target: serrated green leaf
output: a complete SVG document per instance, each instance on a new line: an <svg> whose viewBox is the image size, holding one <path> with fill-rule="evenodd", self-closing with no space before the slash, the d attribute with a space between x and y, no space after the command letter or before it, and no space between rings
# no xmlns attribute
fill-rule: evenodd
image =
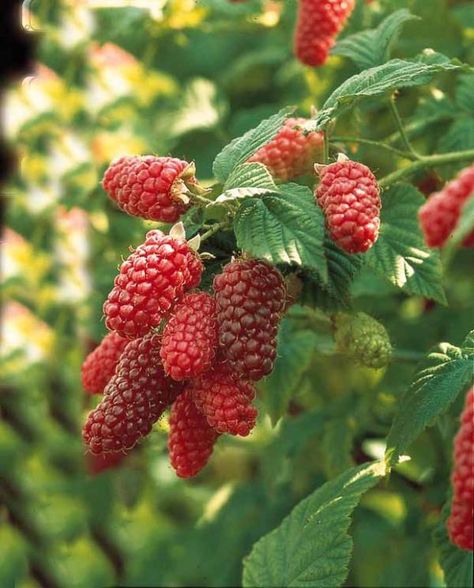
<svg viewBox="0 0 474 588"><path fill-rule="evenodd" d="M298 389L302 377L309 365L316 345L316 338L314 333L308 330L292 330L289 319L283 319L279 329L278 337L277 356L274 368L271 374L261 382L260 387L263 392L263 400L268 413L274 425L286 413L289 402Z"/></svg>
<svg viewBox="0 0 474 588"><path fill-rule="evenodd" d="M363 71L347 80L332 93L319 111L312 128L319 130L325 129L331 121L363 99L388 94L400 88L417 86L429 83L437 72L458 70L465 66L453 61L443 61L439 58L430 57L431 64L420 61L411 61L396 59L391 60L384 64Z"/></svg>
<svg viewBox="0 0 474 588"><path fill-rule="evenodd" d="M400 400L398 411L395 417L387 439L386 460L392 464L397 462L398 458L421 433L428 426L432 424L434 420L447 410L458 394L466 390L472 383L472 374L474 358L474 350L466 348L461 349L447 343L441 343L431 351L421 369L416 375L413 383Z"/></svg>
<svg viewBox="0 0 474 588"><path fill-rule="evenodd" d="M243 586L264 588L277 586L294 587L306 586L331 587L341 586L347 576L352 547L352 539L347 533L350 523L350 518L362 495L376 484L386 471L380 462L355 467L345 472L337 478L325 484L297 505L278 527L257 542L248 557L244 558Z"/></svg>
<svg viewBox="0 0 474 588"><path fill-rule="evenodd" d="M225 184L222 193L212 204L250 197L272 192L277 193L278 189L268 169L262 163L245 163L238 166L232 171Z"/></svg>
<svg viewBox="0 0 474 588"><path fill-rule="evenodd" d="M258 257L262 257L276 263L294 264L315 270L324 282L327 278L327 265L323 250L324 228L324 220L320 209L315 205L313 196L309 188L295 184L286 184L279 187L281 193L264 196L260 199L248 199L243 202L235 218L234 228L239 248L249 252Z"/></svg>
<svg viewBox="0 0 474 588"><path fill-rule="evenodd" d="M402 9L394 12L380 23L377 28L364 31L348 36L337 42L331 53L335 55L342 55L350 58L362 70L382 64L388 60L390 47L401 31L403 24L411 20L418 20L417 16L413 15L406 9Z"/></svg>
<svg viewBox="0 0 474 588"><path fill-rule="evenodd" d="M271 117L262 121L258 126L250 130L240 137L235 139L220 152L215 159L213 165L213 172L215 176L220 182L224 183L227 179L235 167L243 163L261 147L270 141L278 132L289 115L294 109L286 107Z"/></svg>
<svg viewBox="0 0 474 588"><path fill-rule="evenodd" d="M459 244L461 242L474 230L474 193L464 205L461 212L460 219L456 228L452 236L451 241L453 245Z"/></svg>
<svg viewBox="0 0 474 588"><path fill-rule="evenodd" d="M444 574L446 586L448 588L465 588L473 585L473 553L468 552L460 549L451 543L447 535L446 522L449 516L450 510L450 501L448 501L443 508L440 521L433 532L433 536L434 542L440 554L439 561Z"/></svg>
<svg viewBox="0 0 474 588"><path fill-rule="evenodd" d="M413 186L406 184L398 184L384 193L381 215L381 225L379 238L373 247L366 253L365 257L367 264L395 285L411 294L419 295L431 298L445 304L446 300L441 281L442 271L438 252L426 247L419 225L417 215L419 207L423 204L424 198Z"/></svg>
<svg viewBox="0 0 474 588"><path fill-rule="evenodd" d="M462 347L463 351L466 353L474 353L474 330L473 330L468 333L468 334L463 342Z"/></svg>

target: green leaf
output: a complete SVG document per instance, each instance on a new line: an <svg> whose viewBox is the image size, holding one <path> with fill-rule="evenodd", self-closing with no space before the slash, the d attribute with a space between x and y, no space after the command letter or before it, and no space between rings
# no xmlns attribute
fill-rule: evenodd
<svg viewBox="0 0 474 588"><path fill-rule="evenodd" d="M351 522L350 518L362 495L376 484L386 471L380 462L355 467L345 472L337 478L325 484L297 505L278 527L258 541L254 546L249 556L244 559L243 587L273 587L278 586L293 587L302 586L333 587L340 586L347 576L352 547L352 540L347 531Z"/></svg>
<svg viewBox="0 0 474 588"><path fill-rule="evenodd" d="M281 193L264 196L260 199L248 199L243 202L236 215L234 226L238 247L258 257L263 257L275 263L294 264L314 269L323 280L327 280L327 265L323 250L324 228L324 220L320 209L315 205L313 196L309 188L295 184L286 184L279 187Z"/></svg>
<svg viewBox="0 0 474 588"><path fill-rule="evenodd" d="M459 76L458 83L456 89L455 101L457 106L461 109L471 114L474 114L474 103L473 99L474 93L474 74L466 74Z"/></svg>
<svg viewBox="0 0 474 588"><path fill-rule="evenodd" d="M453 245L459 244L461 242L474 230L474 192L463 206L458 224L452 236L451 241Z"/></svg>
<svg viewBox="0 0 474 588"><path fill-rule="evenodd" d="M238 166L232 171L223 188L223 192L212 204L250 197L272 192L277 193L278 189L269 171L262 163L245 163Z"/></svg>
<svg viewBox="0 0 474 588"><path fill-rule="evenodd" d="M351 455L355 428L347 417L327 420L322 441L322 453L324 457L324 470L328 477L332 478L341 473L348 468L354 465Z"/></svg>
<svg viewBox="0 0 474 588"><path fill-rule="evenodd" d="M373 247L366 253L365 257L367 264L395 285L411 294L419 295L431 298L445 304L446 300L441 281L442 271L438 252L426 247L419 225L417 215L419 207L423 204L424 198L413 186L406 184L398 184L383 194L383 202L381 214L381 226L379 238Z"/></svg>
<svg viewBox="0 0 474 588"><path fill-rule="evenodd" d="M297 392L302 377L309 366L316 346L316 335L310 330L295 330L291 328L291 322L287 319L283 319L279 329L277 353L277 359L272 373L260 383L260 388L263 392L263 400L268 413L274 425L286 413L290 399Z"/></svg>
<svg viewBox="0 0 474 588"><path fill-rule="evenodd" d="M447 534L446 523L450 513L450 499L443 508L441 515L441 519L433 533L434 542L440 554L439 561L444 573L445 581L447 588L465 588L473 585L473 553L462 550L451 543Z"/></svg>
<svg viewBox="0 0 474 588"><path fill-rule="evenodd" d="M335 55L342 55L350 58L362 70L382 64L389 58L389 54L390 46L394 43L402 28L403 24L411 20L418 20L417 16L413 15L406 9L402 9L394 12L380 23L377 28L356 33L352 35L348 36L337 42L331 53Z"/></svg>
<svg viewBox="0 0 474 588"><path fill-rule="evenodd" d="M316 117L313 125L307 125L308 130L321 130L327 127L331 121L345 111L351 108L358 102L364 99L389 94L400 88L417 86L429 83L437 72L444 71L457 70L466 66L454 61L445 61L440 58L429 57L430 64L422 61L409 61L397 59L391 60L384 64L363 71L347 80L332 93L324 104Z"/></svg>
<svg viewBox="0 0 474 588"><path fill-rule="evenodd" d="M261 147L270 141L278 132L293 109L286 108L269 118L263 121L255 128L250 130L240 137L235 139L220 152L215 159L213 166L213 172L218 181L224 183L227 179L235 167L245 162Z"/></svg>
<svg viewBox="0 0 474 588"><path fill-rule="evenodd" d="M431 425L435 419L445 412L460 393L466 390L472 383L472 369L474 358L474 349L467 346L472 342L467 337L464 348L459 348L447 343L441 343L431 351L421 369L416 375L413 383L400 400L398 411L395 417L387 439L386 459L391 464L397 463L398 458L423 431L426 427Z"/></svg>
<svg viewBox="0 0 474 588"><path fill-rule="evenodd" d="M452 151L460 151L474 148L474 117L471 115L467 115L458 118L457 120L453 122L446 133L442 136L438 146L440 151L444 153L448 153Z"/></svg>

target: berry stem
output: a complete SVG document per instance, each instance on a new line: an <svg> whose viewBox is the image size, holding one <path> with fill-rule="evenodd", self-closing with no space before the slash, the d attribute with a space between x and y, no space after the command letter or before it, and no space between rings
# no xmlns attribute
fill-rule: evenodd
<svg viewBox="0 0 474 588"><path fill-rule="evenodd" d="M227 220L215 224L210 227L206 232L201 235L200 239L201 243L213 236L216 233L222 229L223 229L227 228L229 224Z"/></svg>
<svg viewBox="0 0 474 588"><path fill-rule="evenodd" d="M416 160L420 159L420 156L416 153L411 144L405 131L397 106L396 107L395 95L391 95L389 102L391 111L398 128L400 135L405 146L407 150L412 156L412 158Z"/></svg>
<svg viewBox="0 0 474 588"><path fill-rule="evenodd" d="M381 148L394 153L405 159L416 160L416 157L410 153L396 148L379 141L375 140L368 139L355 137L349 137L340 136L336 137L332 137L332 142L353 143L358 143L364 145L373 146L379 148Z"/></svg>
<svg viewBox="0 0 474 588"><path fill-rule="evenodd" d="M386 187L394 183L403 177L411 175L421 169L428 167L434 167L445 164L473 160L474 158L474 149L467 150L421 157L418 161L414 162L408 166L391 173L379 180L379 186Z"/></svg>

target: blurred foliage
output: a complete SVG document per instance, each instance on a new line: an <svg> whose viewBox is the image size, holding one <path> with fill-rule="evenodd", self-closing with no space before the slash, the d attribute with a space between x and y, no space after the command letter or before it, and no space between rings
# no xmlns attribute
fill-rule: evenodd
<svg viewBox="0 0 474 588"><path fill-rule="evenodd" d="M250 439L223 439L204 473L189 483L176 478L166 459L166 419L157 424L150 438L127 457L121 467L92 476L80 440L81 421L95 401L83 394L79 376L82 359L105 334L101 308L121 259L153 224L123 215L105 196L99 183L107 163L118 155L144 153L169 154L195 161L201 182L211 183L213 158L232 139L289 104L308 117L312 106L320 107L333 90L358 70L349 59L332 55L326 67L315 70L303 67L292 56L291 43L296 1L256 0L233 4L225 0L163 0L129 3L76 0L32 0L23 15L25 28L42 31L35 72L7 92L5 130L18 151L21 167L6 189L8 207L4 235L2 383L0 394L0 580L1 588L132 586L240 586L243 560L258 539L277 526L298 502L352 465L381 457L397 403L412 381L418 364L432 346L444 340L460 347L474 317L471 256L464 250L445 258L443 285L449 305L406 294L352 258L331 288L306 287L301 300L313 307L294 306L280 331L281 357L290 359L261 385L259 403L266 407ZM396 466L389 481L364 495L352 523L354 550L347 586L443 586L443 575L431 533L437 527L449 484L450 445L462 403L460 399L408 449L412 461ZM405 7L422 19L406 23L394 49L393 56L413 56L428 47L468 63L474 60L474 16L472 3L443 0L376 0L370 4L360 1L343 36L376 26L396 8ZM398 101L416 150L426 153L473 148L472 73L454 77L449 71L423 87L404 89ZM321 312L350 302L355 310L369 312L386 326L394 346L394 363L382 372L359 367L334 352L329 319ZM396 141L393 120L381 100L361 103L353 116L341 116L336 134ZM382 175L393 171L393 156L368 145L350 145L350 152ZM218 234L206 248L216 256L208 265L205 284L237 248L233 238ZM452 165L435 170L441 179L449 179L460 167ZM186 223L191 233L198 229L203 219L194 214ZM327 264L341 262L335 249Z"/></svg>

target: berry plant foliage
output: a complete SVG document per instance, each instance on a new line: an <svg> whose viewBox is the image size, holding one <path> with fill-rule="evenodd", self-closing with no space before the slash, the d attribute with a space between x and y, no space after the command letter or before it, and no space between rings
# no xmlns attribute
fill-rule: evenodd
<svg viewBox="0 0 474 588"><path fill-rule="evenodd" d="M474 131L473 4L462 0L177 0L113 3L38 0L25 9L25 18L45 29L34 80L18 89L8 126L22 156L21 173L12 181L5 234L6 311L2 317L10 333L0 400L0 588L93 588L101 586L388 587L431 586L465 588L473 585L474 425Z"/></svg>

